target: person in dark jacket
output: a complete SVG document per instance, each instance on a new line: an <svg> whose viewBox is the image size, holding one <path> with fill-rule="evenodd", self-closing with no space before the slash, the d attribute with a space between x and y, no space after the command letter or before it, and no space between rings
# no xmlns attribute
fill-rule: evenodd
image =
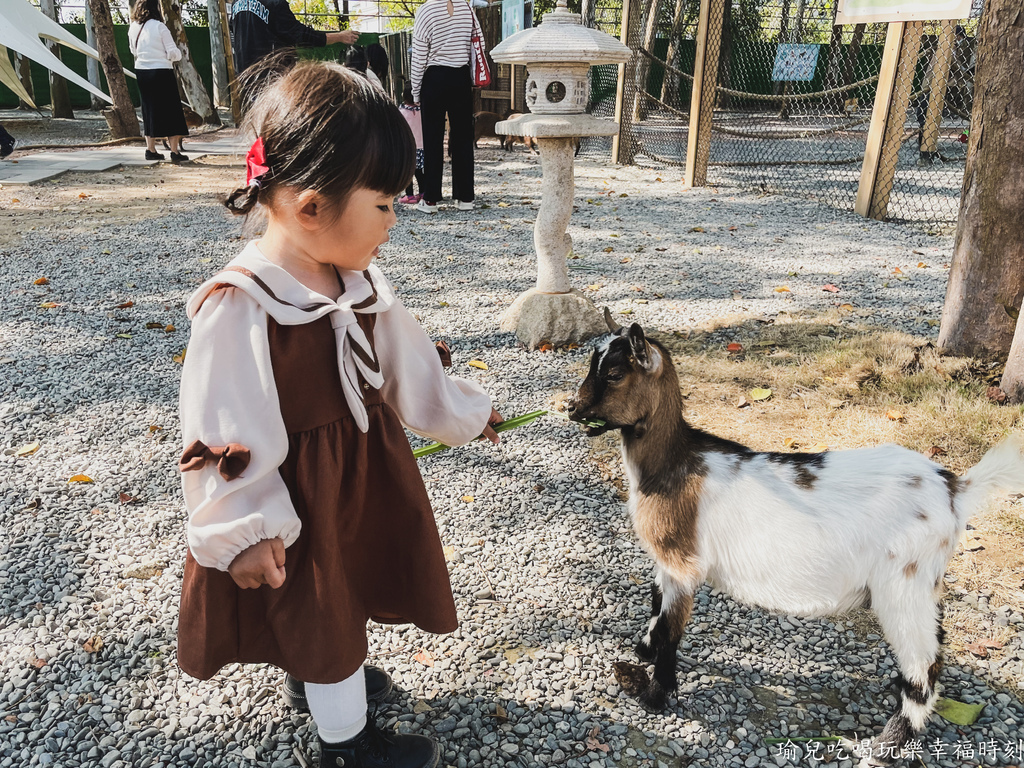
<svg viewBox="0 0 1024 768"><path fill-rule="evenodd" d="M354 44L358 38L358 31L348 30L340 32L326 32L313 29L297 20L286 0L236 0L232 6L231 30L236 73L240 75L254 63L278 49L289 47L320 47L337 43Z"/></svg>

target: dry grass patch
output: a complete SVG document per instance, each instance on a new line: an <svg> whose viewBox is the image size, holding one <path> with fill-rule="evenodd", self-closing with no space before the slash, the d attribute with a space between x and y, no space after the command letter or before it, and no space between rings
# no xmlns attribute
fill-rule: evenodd
<svg viewBox="0 0 1024 768"><path fill-rule="evenodd" d="M672 351L685 399L688 420L696 426L762 451L839 450L894 442L919 452L935 452L934 459L959 475L978 461L983 453L1020 422L1024 407L998 406L987 399L986 390L1002 374L1000 369L979 361L940 355L929 340L897 332L851 324L837 313L782 316L768 323L758 319L737 317L686 333L652 334ZM976 517L964 539L975 552L961 548L949 568L953 588L988 595L991 610L1007 605L1013 613L1024 613L1024 517L1019 504L1004 500ZM992 627L985 612L967 608L951 590L946 597L947 646L956 655L966 654L965 646L982 638L1005 642L1017 629ZM616 435L594 439L592 448L605 478L624 488ZM751 395L754 389L771 389L771 397L759 402ZM991 658L1000 659L1000 649L990 649Z"/></svg>

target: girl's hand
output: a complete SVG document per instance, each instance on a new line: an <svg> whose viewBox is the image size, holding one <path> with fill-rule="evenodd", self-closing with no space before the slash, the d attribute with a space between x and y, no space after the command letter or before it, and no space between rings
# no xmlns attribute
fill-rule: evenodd
<svg viewBox="0 0 1024 768"><path fill-rule="evenodd" d="M286 577L285 564L285 548L281 538L264 539L238 554L228 567L228 572L240 589L258 588L265 584L275 589L283 585Z"/></svg>
<svg viewBox="0 0 1024 768"><path fill-rule="evenodd" d="M492 408L491 414L488 420L488 424L483 429L482 435L493 443L498 444L500 439L498 435L494 430L491 425L499 424L504 421L503 417L501 415L496 409Z"/></svg>

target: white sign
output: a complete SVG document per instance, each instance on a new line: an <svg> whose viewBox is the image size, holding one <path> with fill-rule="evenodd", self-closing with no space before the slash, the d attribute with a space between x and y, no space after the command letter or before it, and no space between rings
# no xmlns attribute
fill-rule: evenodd
<svg viewBox="0 0 1024 768"><path fill-rule="evenodd" d="M928 21L958 19L966 19L971 15L972 0L839 0L839 9L835 20L836 25L881 22L897 22L923 20Z"/></svg>

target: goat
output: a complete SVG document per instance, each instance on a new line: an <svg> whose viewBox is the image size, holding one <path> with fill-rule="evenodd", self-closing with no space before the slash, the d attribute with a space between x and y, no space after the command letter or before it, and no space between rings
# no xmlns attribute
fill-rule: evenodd
<svg viewBox="0 0 1024 768"><path fill-rule="evenodd" d="M936 681L940 669L941 617L937 591L967 521L996 489L1024 491L1024 436L1016 433L989 451L977 465L959 477L909 449L893 445L824 453L785 454L755 451L687 424L678 379L669 351L635 324L607 336L594 351L587 376L567 405L569 416L591 436L618 428L630 488L629 511L639 541L656 562L650 624L635 650L641 661L655 664L651 680L644 669L620 662L615 665L622 686L649 711L663 710L676 686L676 650L692 610L694 593L706 580L743 602L777 613L813 617L839 614L870 603L899 664L898 707L872 745L872 754L894 754L924 726L937 698Z"/></svg>

